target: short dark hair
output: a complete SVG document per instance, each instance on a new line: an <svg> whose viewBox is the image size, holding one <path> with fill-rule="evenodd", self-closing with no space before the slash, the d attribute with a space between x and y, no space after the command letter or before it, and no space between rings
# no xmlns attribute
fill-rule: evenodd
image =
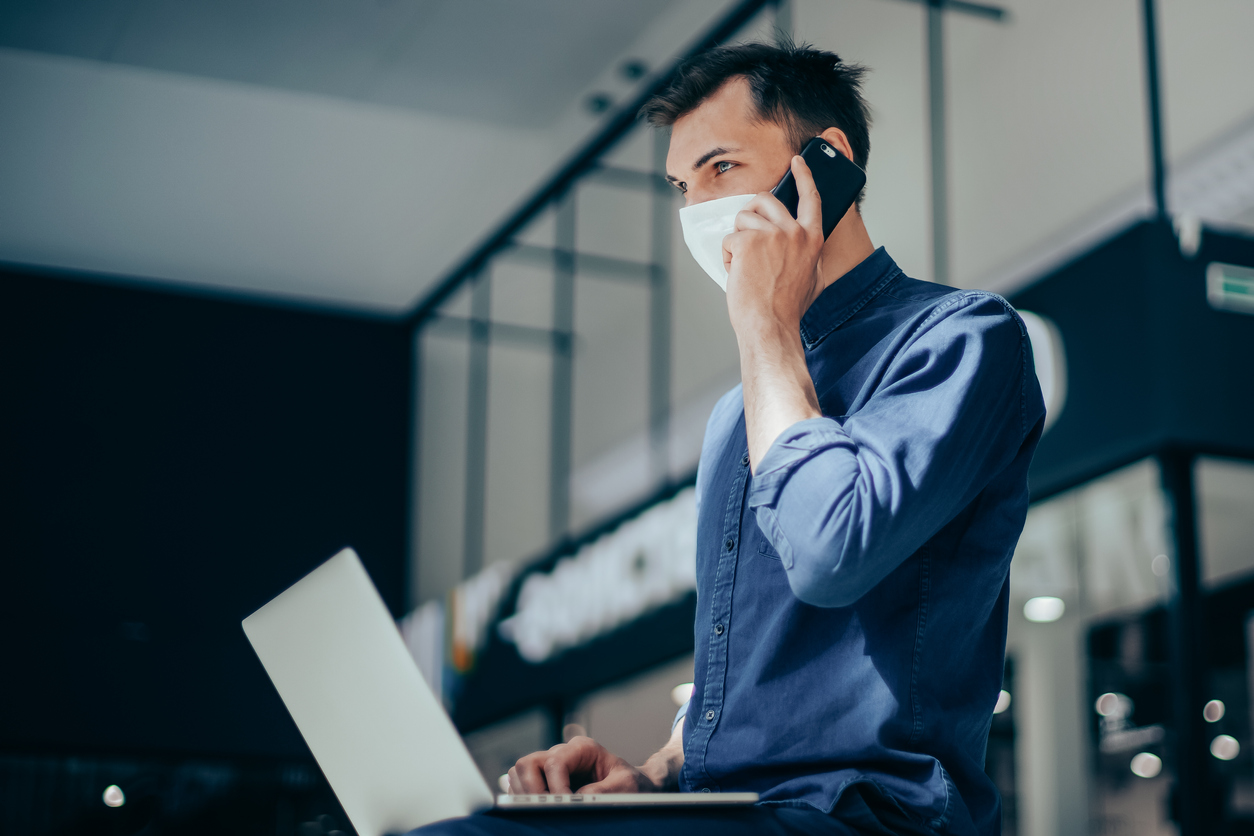
<svg viewBox="0 0 1254 836"><path fill-rule="evenodd" d="M840 128L849 139L854 162L865 169L869 153L870 111L860 89L866 67L842 62L838 54L784 41L779 46L761 43L749 43L715 48L699 54L682 63L669 85L643 105L641 113L653 127L667 127L699 106L731 79L743 78L748 82L759 117L784 127L798 153L809 139L830 127Z"/></svg>

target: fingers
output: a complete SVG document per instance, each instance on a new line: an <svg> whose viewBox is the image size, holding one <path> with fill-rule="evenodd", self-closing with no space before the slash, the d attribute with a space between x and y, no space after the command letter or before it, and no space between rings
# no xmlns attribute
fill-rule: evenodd
<svg viewBox="0 0 1254 836"><path fill-rule="evenodd" d="M538 757L548 753L536 753L519 759L509 771L511 792L517 794L530 794L547 792L547 783L542 767L542 760Z"/></svg>
<svg viewBox="0 0 1254 836"><path fill-rule="evenodd" d="M734 229L738 232L754 229L765 231L769 231L780 225L779 220L773 220L753 209L754 202L752 201L736 215ZM790 225L793 221L785 209L779 205Z"/></svg>
<svg viewBox="0 0 1254 836"><path fill-rule="evenodd" d="M821 199L809 167L801 156L793 156L791 167L799 195L797 221L807 232L816 235L822 241L822 214Z"/></svg>
<svg viewBox="0 0 1254 836"><path fill-rule="evenodd" d="M737 215L736 230L741 229L742 215L747 223L752 216L760 217L770 224L779 227L786 229L798 223L793 218L786 207L770 192L765 192L757 195L748 202Z"/></svg>
<svg viewBox="0 0 1254 836"><path fill-rule="evenodd" d="M624 762L609 771L603 779L580 787L576 791L582 794L609 793L632 793L652 791L653 788L640 770L631 767Z"/></svg>
<svg viewBox="0 0 1254 836"><path fill-rule="evenodd" d="M587 771L582 766L581 747L565 744L551 749L548 757L543 761L543 770L546 780L549 793L559 794L570 793L570 776L573 771Z"/></svg>
<svg viewBox="0 0 1254 836"><path fill-rule="evenodd" d="M616 775L610 775L604 780L585 785L574 791L581 794L629 793L638 791L633 782L626 781Z"/></svg>
<svg viewBox="0 0 1254 836"><path fill-rule="evenodd" d="M517 794L557 793L570 793L570 774L595 772L599 754L604 749L590 739L577 737L566 743L555 746L546 751L533 753L518 760L508 773L511 792Z"/></svg>

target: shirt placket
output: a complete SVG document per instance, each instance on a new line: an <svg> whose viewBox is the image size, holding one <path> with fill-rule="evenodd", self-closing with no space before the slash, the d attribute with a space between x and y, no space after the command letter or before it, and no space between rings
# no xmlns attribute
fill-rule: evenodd
<svg viewBox="0 0 1254 836"><path fill-rule="evenodd" d="M702 784L695 789L704 792L717 790L717 786L705 767L709 742L717 726L723 707L728 655L727 650L731 627L731 605L740 545L739 538L749 472L749 458L747 447L743 452L730 487L722 528L717 565L712 586L709 631L709 651L701 710L690 748L697 762L691 764L692 774Z"/></svg>

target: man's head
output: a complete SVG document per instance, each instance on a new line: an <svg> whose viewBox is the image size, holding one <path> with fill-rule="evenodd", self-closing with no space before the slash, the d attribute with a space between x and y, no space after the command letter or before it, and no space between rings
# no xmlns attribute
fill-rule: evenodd
<svg viewBox="0 0 1254 836"><path fill-rule="evenodd" d="M684 192L689 205L731 195L763 192L773 188L789 167L789 161L810 138L821 135L865 169L869 150L869 109L859 90L864 67L842 63L835 53L789 44L778 46L754 43L713 49L684 63L671 84L641 109L651 125L673 129L667 163L668 179Z"/></svg>

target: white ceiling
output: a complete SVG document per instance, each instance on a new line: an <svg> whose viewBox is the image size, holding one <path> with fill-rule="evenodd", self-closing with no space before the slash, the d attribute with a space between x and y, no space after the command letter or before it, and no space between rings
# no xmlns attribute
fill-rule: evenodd
<svg viewBox="0 0 1254 836"><path fill-rule="evenodd" d="M2 0L0 21L0 260L370 309L403 311L440 279L604 121L579 105L593 91L605 91L620 105L640 86L617 73L625 59L640 58L655 70L665 67L734 0L230 0ZM1146 208L1144 97L1136 0L1002 0L1012 13L1001 23L949 14L947 32L952 273L959 284L1008 290ZM872 67L865 89L875 112L866 217L871 232L912 276L930 277L924 6L892 0L790 0L795 36ZM1162 62L1174 210L1189 210L1210 221L1236 222L1254 212L1234 191L1219 214L1211 183L1233 179L1228 166L1190 187L1187 172L1228 138L1246 149L1254 105L1241 39L1254 25L1254 5L1234 0L1164 5Z"/></svg>
<svg viewBox="0 0 1254 836"><path fill-rule="evenodd" d="M602 73L674 0L291 0L20 0L0 3L0 46L359 100L515 126L539 127L556 119L592 78Z"/></svg>
<svg viewBox="0 0 1254 836"><path fill-rule="evenodd" d="M618 4L601 0L364 0L242 3L163 0L29 3L0 1L0 260L291 300L394 312L410 307L614 112L594 114L580 104L592 93L605 93L618 107L649 79L627 79L619 70L628 59L664 69L732 0L646 0Z"/></svg>

